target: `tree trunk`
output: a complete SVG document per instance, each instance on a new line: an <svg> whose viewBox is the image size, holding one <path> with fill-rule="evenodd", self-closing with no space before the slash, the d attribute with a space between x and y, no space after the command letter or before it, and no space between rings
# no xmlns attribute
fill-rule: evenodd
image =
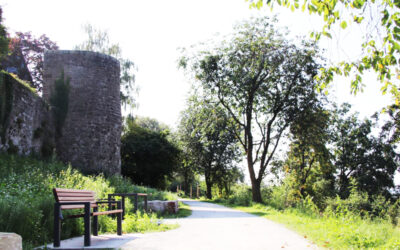
<svg viewBox="0 0 400 250"><path fill-rule="evenodd" d="M206 188L207 186L206 192L206 196L208 199L212 199L212 194L211 187L212 187L211 183L210 183L206 181Z"/></svg>
<svg viewBox="0 0 400 250"><path fill-rule="evenodd" d="M257 180L253 181L255 182L252 181L252 197L253 201L258 203L262 203L261 188L261 181Z"/></svg>

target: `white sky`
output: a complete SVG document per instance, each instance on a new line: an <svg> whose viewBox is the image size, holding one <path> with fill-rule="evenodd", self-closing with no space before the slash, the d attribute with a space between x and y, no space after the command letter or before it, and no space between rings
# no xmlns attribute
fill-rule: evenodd
<svg viewBox="0 0 400 250"><path fill-rule="evenodd" d="M189 0L115 1L95 0L70 0L66 1L56 0L0 0L0 4L3 8L4 22L10 32L23 31L31 31L36 37L45 34L59 45L60 49L71 49L84 40L85 36L81 28L83 24L90 23L97 27L108 31L112 42L121 44L123 56L133 60L137 66L136 81L140 88L138 100L139 108L132 113L155 118L171 126L176 127L180 111L184 109L185 98L189 88L189 80L184 76L183 71L177 69L177 60L180 54L176 48L189 46L212 38L216 33L225 34L230 32L234 24L252 16L273 15L266 7L262 11L250 9L248 2L241 0L205 0L199 1ZM376 88L373 77L368 77L372 83L368 83L367 93L356 97L349 95L349 83L345 80L333 85L331 92L336 94L338 102L348 101L354 104L354 110L360 111L362 116L369 116L387 103L388 96L382 97ZM337 43L327 42L322 44L327 50L326 55L334 60L345 58L353 55L359 50L351 45L358 39L353 36L357 34L352 30L336 34L339 39ZM287 10L280 12L280 24L288 27L293 34L302 35L307 35L310 30L317 29L318 19L302 13L294 15Z"/></svg>

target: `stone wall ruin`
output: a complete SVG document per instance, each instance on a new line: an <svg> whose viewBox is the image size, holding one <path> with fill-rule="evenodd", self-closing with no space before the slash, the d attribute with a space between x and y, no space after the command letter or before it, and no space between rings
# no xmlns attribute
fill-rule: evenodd
<svg viewBox="0 0 400 250"><path fill-rule="evenodd" d="M27 155L33 153L43 154L43 152L51 153L54 148L58 158L87 174L95 174L100 173L111 174L120 173L120 144L121 128L120 85L120 70L119 61L112 57L100 53L85 51L46 51L44 58L44 72L43 99L33 93L26 87L20 84L13 84L11 89L8 85L0 84L4 89L8 87L8 93L12 93L11 108L7 109L6 95L0 95L0 109L8 110L4 120L0 112L0 130L4 132L0 139L0 151L8 151L13 148L17 153ZM57 88L57 86L64 86L64 88ZM13 77L4 73L8 77Z"/></svg>

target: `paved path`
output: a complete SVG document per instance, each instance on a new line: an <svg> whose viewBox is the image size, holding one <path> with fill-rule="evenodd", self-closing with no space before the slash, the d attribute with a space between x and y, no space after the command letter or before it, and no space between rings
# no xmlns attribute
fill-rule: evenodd
<svg viewBox="0 0 400 250"><path fill-rule="evenodd" d="M193 211L191 216L182 219L172 220L182 225L177 229L165 232L143 234L134 240L122 246L122 249L155 250L220 250L226 249L231 250L285 249L317 249L317 247L309 242L299 235L287 229L283 226L263 218L222 206L204 202L192 201L184 201Z"/></svg>

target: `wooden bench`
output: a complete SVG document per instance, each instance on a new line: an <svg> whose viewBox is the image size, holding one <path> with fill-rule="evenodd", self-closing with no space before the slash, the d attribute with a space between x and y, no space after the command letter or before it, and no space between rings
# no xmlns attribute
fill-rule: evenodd
<svg viewBox="0 0 400 250"><path fill-rule="evenodd" d="M98 215L117 214L117 234L122 236L122 214L121 201L95 201L95 191L53 188L53 193L56 201L54 207L54 247L59 247L60 243L61 225L60 221L64 219L62 215L62 210L73 209L83 209L85 213L71 215L66 218L73 218L84 217L84 246L91 246L91 229L90 216L93 216L93 235L98 236ZM112 203L117 205L117 209L113 209L106 211L98 211L98 209L102 204L110 206Z"/></svg>

